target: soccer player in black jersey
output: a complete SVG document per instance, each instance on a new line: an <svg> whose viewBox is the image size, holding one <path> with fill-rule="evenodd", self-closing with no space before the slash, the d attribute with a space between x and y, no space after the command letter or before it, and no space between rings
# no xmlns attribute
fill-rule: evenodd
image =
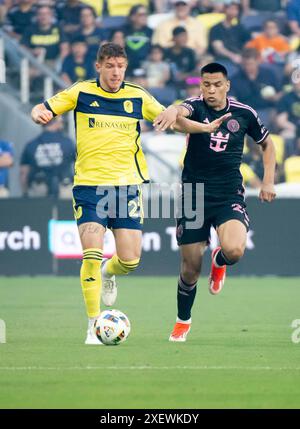
<svg viewBox="0 0 300 429"><path fill-rule="evenodd" d="M177 320L169 341L185 341L191 326L191 311L195 298L198 278L201 270L202 257L210 237L210 228L214 225L221 245L213 250L209 286L210 292L215 295L221 291L225 278L227 265L232 265L238 262L244 253L249 222L244 196L243 180L240 171L245 135L249 135L261 146L264 166L264 175L262 187L259 196L261 200L270 202L275 198L274 179L276 162L274 146L268 131L261 122L255 110L249 106L227 97L230 86L226 69L218 63L211 63L202 68L201 96L187 100L179 106L170 106L153 121L157 130L164 130L169 127L190 133L182 176L183 198L185 194L184 190L187 183L192 184L192 206L196 205L196 183L204 183L204 223L199 229L189 229L188 224L189 219L184 214L177 219L177 239L181 254L181 267L178 285L177 301L178 307ZM187 123L185 117L200 123L209 123L227 114L228 115L215 132L198 134L192 122Z"/></svg>

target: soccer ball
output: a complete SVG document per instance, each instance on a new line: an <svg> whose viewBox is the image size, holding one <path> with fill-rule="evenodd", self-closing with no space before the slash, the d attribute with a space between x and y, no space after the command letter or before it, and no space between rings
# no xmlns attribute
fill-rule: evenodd
<svg viewBox="0 0 300 429"><path fill-rule="evenodd" d="M125 314L118 310L104 310L100 315L100 316L95 324L95 333L97 337L103 344L108 345L117 345L124 341L128 338L131 328L130 323L128 318Z"/></svg>

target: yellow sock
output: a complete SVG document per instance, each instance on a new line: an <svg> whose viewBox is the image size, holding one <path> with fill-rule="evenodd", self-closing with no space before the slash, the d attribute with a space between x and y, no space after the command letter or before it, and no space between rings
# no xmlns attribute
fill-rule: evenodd
<svg viewBox="0 0 300 429"><path fill-rule="evenodd" d="M83 259L80 274L81 284L87 313L89 318L93 318L97 317L100 313L100 306L101 284L101 266L102 258L103 254L101 249L95 248L92 248L84 250L83 255Z"/></svg>
<svg viewBox="0 0 300 429"><path fill-rule="evenodd" d="M123 261L119 259L117 255L114 255L106 264L106 271L108 275L126 275L131 272L135 270L138 266L140 261L140 259L136 259L131 261Z"/></svg>

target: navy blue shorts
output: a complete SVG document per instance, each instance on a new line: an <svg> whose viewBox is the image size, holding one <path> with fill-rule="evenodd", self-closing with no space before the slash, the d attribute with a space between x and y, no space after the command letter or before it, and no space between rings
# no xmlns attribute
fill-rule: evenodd
<svg viewBox="0 0 300 429"><path fill-rule="evenodd" d="M115 229L128 229L141 230L143 223L143 209L141 189L139 185L131 185L129 186L75 186L73 189L73 201L74 215L78 226L85 223L94 222L101 224L106 228Z"/></svg>

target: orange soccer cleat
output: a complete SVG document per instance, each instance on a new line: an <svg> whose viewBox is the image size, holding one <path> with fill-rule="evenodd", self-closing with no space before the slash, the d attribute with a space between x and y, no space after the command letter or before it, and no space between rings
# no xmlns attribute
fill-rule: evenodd
<svg viewBox="0 0 300 429"><path fill-rule="evenodd" d="M186 338L191 328L191 323L184 323L176 322L176 323L171 334L169 338L169 341L174 342L185 342L186 340Z"/></svg>
<svg viewBox="0 0 300 429"><path fill-rule="evenodd" d="M216 267L214 263L214 258L216 254L221 248L222 247L218 247L212 251L212 258L211 271L209 279L209 290L211 294L216 295L220 293L222 289L225 282L226 272L226 265L225 265L221 267Z"/></svg>

